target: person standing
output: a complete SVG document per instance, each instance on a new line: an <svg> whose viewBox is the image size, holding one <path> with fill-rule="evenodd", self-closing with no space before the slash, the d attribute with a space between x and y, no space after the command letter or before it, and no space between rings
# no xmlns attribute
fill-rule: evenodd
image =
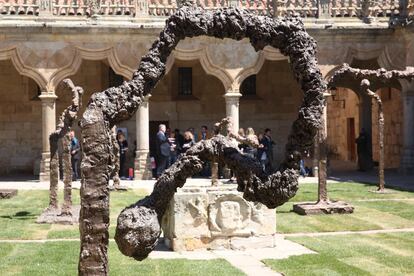
<svg viewBox="0 0 414 276"><path fill-rule="evenodd" d="M171 152L171 147L168 139L165 134L166 130L166 126L164 124L160 124L159 126L159 130L156 136L156 167L157 165L156 174L157 179L164 171L167 168L169 159Z"/></svg>
<svg viewBox="0 0 414 276"><path fill-rule="evenodd" d="M201 130L198 136L198 137L200 140L200 141L209 139L210 137L209 132L208 134L208 129L206 125L202 125L204 126L201 126ZM211 176L211 163L208 161L206 161L200 174L201 174L202 177L207 177Z"/></svg>
<svg viewBox="0 0 414 276"><path fill-rule="evenodd" d="M238 137L244 139L246 135L245 136L245 132L244 128L239 128L238 133ZM244 150L247 145L243 143L238 143L238 147L242 153L243 151L244 153Z"/></svg>
<svg viewBox="0 0 414 276"><path fill-rule="evenodd" d="M125 170L126 154L128 150L128 143L122 130L118 130L117 136L118 146L119 144L120 158L120 164L119 175L121 179L124 179L125 177Z"/></svg>
<svg viewBox="0 0 414 276"><path fill-rule="evenodd" d="M190 132L191 132L193 139L194 142L198 142L198 138L196 133L195 132L194 128L192 127L191 127L186 130Z"/></svg>
<svg viewBox="0 0 414 276"><path fill-rule="evenodd" d="M358 170L361 171L368 171L373 168L372 155L372 148L371 139L369 135L365 130L366 129L362 128L358 137L355 142L357 144L358 166Z"/></svg>
<svg viewBox="0 0 414 276"><path fill-rule="evenodd" d="M181 150L181 147L176 136L176 132L174 131L175 132L171 132L169 140L170 144L170 156L168 164L168 167L175 163L176 159L177 160Z"/></svg>
<svg viewBox="0 0 414 276"><path fill-rule="evenodd" d="M208 132L208 127L206 125L202 125L204 126L201 126L201 130L198 136L199 140L206 140L210 138L211 138Z"/></svg>
<svg viewBox="0 0 414 276"><path fill-rule="evenodd" d="M246 131L245 142L242 144L245 144L243 151L244 154L252 158L256 159L257 153L257 149L259 145L259 142L257 136L256 136L253 128L252 127L248 127Z"/></svg>
<svg viewBox="0 0 414 276"><path fill-rule="evenodd" d="M174 131L174 136L176 140L176 143L179 148L183 148L182 147L184 143L184 136L181 134L179 129L177 127Z"/></svg>
<svg viewBox="0 0 414 276"><path fill-rule="evenodd" d="M261 164L263 168L263 171L265 171L265 167L267 160L267 156L264 149L263 139L264 135L261 133L258 134L258 139L259 145L257 151L257 159Z"/></svg>
<svg viewBox="0 0 414 276"><path fill-rule="evenodd" d="M80 145L78 140L75 136L75 134L74 130L71 130L69 134L70 136L71 141L70 144L70 150L71 156L72 170L73 174L72 177L73 181L77 181L75 180L79 179L79 161L81 157Z"/></svg>
<svg viewBox="0 0 414 276"><path fill-rule="evenodd" d="M187 150L195 144L193 134L189 131L185 131L184 133L184 137L183 144L181 148L181 154L185 153Z"/></svg>
<svg viewBox="0 0 414 276"><path fill-rule="evenodd" d="M272 167L273 161L273 145L275 144L272 139L271 136L271 130L268 128L266 128L264 133L262 141L259 143L263 144L263 151L265 152L266 156L265 165L265 169L266 173L271 174L273 169Z"/></svg>

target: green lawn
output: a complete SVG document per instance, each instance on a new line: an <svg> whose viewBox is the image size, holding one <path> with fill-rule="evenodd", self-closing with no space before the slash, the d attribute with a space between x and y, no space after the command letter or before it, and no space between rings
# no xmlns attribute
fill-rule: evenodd
<svg viewBox="0 0 414 276"><path fill-rule="evenodd" d="M59 225L39 224L35 223L37 217L48 205L48 191L33 190L29 191L20 190L15 198L4 200L0 200L0 239L30 239L65 238L78 238L79 234L78 225ZM116 219L121 210L144 196L143 192L139 190L130 190L126 192L112 192L110 196L111 216L110 234L113 238L116 225ZM73 190L73 200L74 204L79 204L79 190ZM62 203L62 193L59 193L59 199Z"/></svg>
<svg viewBox="0 0 414 276"><path fill-rule="evenodd" d="M288 238L299 243L319 253L291 257L283 260L264 260L265 264L277 271L289 276L304 275L382 275L414 275L414 237L413 233L391 233L387 234L363 235L356 234L344 236L302 237Z"/></svg>
<svg viewBox="0 0 414 276"><path fill-rule="evenodd" d="M319 254L295 256L282 260L264 260L265 264L273 269L286 275L319 275L414 275L414 233L389 233L385 234L323 236L317 237L291 237L287 238L313 250ZM352 204L355 208L354 213L349 215L325 215L301 216L292 212L292 206L295 202L310 201L315 201L317 197L317 184L302 184L296 196L288 203L277 209L277 232L282 233L287 233L370 230L403 228L414 227L414 193L391 190L391 193L385 194L372 193L376 186L357 183L336 183L328 185L329 197L334 200L342 200Z"/></svg>
<svg viewBox="0 0 414 276"><path fill-rule="evenodd" d="M337 183L328 185L329 197L334 200L342 200L352 204L355 208L354 214L344 215L336 214L330 215L302 216L298 215L292 211L292 207L295 202L308 201L316 201L317 197L317 184L302 184L299 189L298 193L291 201L277 209L277 232L282 233L315 232L344 231L353 231L404 228L414 227L414 193L390 190L393 193L383 194L372 193L371 191L375 190L375 186L355 183ZM403 199L391 201L387 199Z"/></svg>
<svg viewBox="0 0 414 276"><path fill-rule="evenodd" d="M51 275L55 276L66 275L77 275L77 269L79 254L79 242L66 241L64 242L48 242L39 244L29 243L21 244L0 243L0 267L1 275L23 275L38 276ZM171 275L245 275L231 265L226 261L221 259L210 260L192 261L182 259L160 260L147 260L140 262L133 260L122 255L116 247L116 243L110 242L109 259L110 275L143 275L148 276Z"/></svg>
<svg viewBox="0 0 414 276"><path fill-rule="evenodd" d="M301 236L288 238L319 253L292 257L282 260L264 260L265 264L273 269L288 275L414 275L414 233L389 233L385 234L359 234L311 237ZM328 184L329 198L336 200L343 200L354 205L355 213L348 215L327 215L301 216L291 212L294 202L315 201L317 197L317 184L302 184L297 194L291 201L277 209L277 229L278 233L325 232L330 231L390 229L414 227L414 193L393 190L388 194L380 194L369 192L375 190L375 186L355 183ZM63 242L29 243L0 243L0 267L1 275L76 275L79 250L79 241L61 241ZM35 223L36 218L48 204L48 191L19 191L18 196L11 199L0 200L0 239L28 239L79 238L78 225L40 225ZM244 275L227 262L220 259L205 261L191 261L182 259L164 260L148 260L138 262L121 255L114 242L110 242L109 256L111 275ZM111 217L110 236L113 237L117 216L123 208L144 196L143 192L136 190L111 193ZM79 205L79 191L74 190L74 202Z"/></svg>

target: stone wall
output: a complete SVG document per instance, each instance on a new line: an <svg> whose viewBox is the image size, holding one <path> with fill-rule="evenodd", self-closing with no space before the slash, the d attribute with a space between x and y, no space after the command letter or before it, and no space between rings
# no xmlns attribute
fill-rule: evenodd
<svg viewBox="0 0 414 276"><path fill-rule="evenodd" d="M165 75L154 90L150 99L150 121L168 121L171 128L178 128L183 131L193 126L197 133L202 125L207 125L211 131L214 123L226 116L225 104L225 100L223 96L225 93L224 88L220 80L213 76L206 74L198 60L190 61L183 61L177 59L169 73ZM178 96L178 67L191 67L193 75L192 80L192 86L193 96Z"/></svg>
<svg viewBox="0 0 414 276"><path fill-rule="evenodd" d="M20 75L15 68L11 61L0 61L0 100L0 176L18 174L34 174L34 168L38 168L38 164L41 156L42 140L41 134L42 132L41 101L37 97L38 89L36 83L27 77Z"/></svg>
<svg viewBox="0 0 414 276"><path fill-rule="evenodd" d="M401 93L399 90L392 88L384 88L379 92L383 101L384 115L384 119L385 123L384 128L384 141L385 163L385 168L398 168L400 164L403 140L402 123L403 118ZM372 109L373 131L373 159L378 162L379 159L378 127L378 112L377 106L375 103Z"/></svg>
<svg viewBox="0 0 414 276"><path fill-rule="evenodd" d="M335 92L335 96L328 99L328 142L331 158L336 160L353 161L357 160L351 160L351 155L348 150L347 119L354 118L355 122L355 137L358 137L360 129L359 120L359 99L356 93L349 89L339 88ZM383 100L384 109L385 125L384 141L385 149L385 168L398 168L400 163L400 158L402 147L402 120L403 120L401 95L400 91L393 88L383 88L380 93ZM378 122L377 107L375 103L372 106L372 143L373 161L379 161L378 130Z"/></svg>
<svg viewBox="0 0 414 276"><path fill-rule="evenodd" d="M347 118L354 118L355 133L355 137L358 137L360 128L359 125L359 99L356 93L349 89L339 87L335 92L335 96L328 98L327 106L328 122L327 126L329 153L331 158L333 159L349 161L357 161L355 160L351 160L351 155L348 150L347 123ZM355 149L355 156L357 156L356 151L356 146ZM349 141L353 143L356 141Z"/></svg>

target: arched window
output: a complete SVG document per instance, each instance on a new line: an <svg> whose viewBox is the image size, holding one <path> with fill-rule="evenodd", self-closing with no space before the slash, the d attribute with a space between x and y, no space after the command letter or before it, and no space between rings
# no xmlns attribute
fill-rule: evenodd
<svg viewBox="0 0 414 276"><path fill-rule="evenodd" d="M192 91L192 68L190 67L179 67L178 70L178 95L181 96L189 96L193 94Z"/></svg>

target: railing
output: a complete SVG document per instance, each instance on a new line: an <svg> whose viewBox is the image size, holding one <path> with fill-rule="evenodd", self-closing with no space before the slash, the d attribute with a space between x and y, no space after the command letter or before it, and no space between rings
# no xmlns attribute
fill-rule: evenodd
<svg viewBox="0 0 414 276"><path fill-rule="evenodd" d="M238 7L252 11L258 15L280 16L291 15L297 15L303 18L337 18L356 17L360 18L371 17L390 17L394 15L407 16L413 14L414 6L414 0L261 0L257 1L245 0L196 0L195 3L207 10L212 10L224 7ZM139 17L143 16L148 17L159 17L168 16L175 12L181 1L179 0L0 0L0 14L4 15L61 16L89 16L93 15Z"/></svg>

